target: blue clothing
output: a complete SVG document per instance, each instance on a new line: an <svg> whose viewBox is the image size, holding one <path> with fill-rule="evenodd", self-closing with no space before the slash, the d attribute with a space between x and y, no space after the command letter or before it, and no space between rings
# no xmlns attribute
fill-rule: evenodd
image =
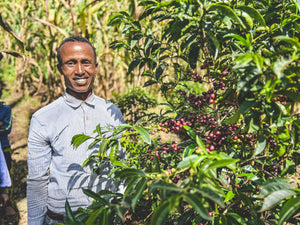
<svg viewBox="0 0 300 225"><path fill-rule="evenodd" d="M11 179L9 173L4 156L1 146L0 144L0 188L4 188L11 187Z"/></svg>
<svg viewBox="0 0 300 225"><path fill-rule="evenodd" d="M90 155L98 153L99 145L94 146L92 149L87 149L92 140L85 142L75 150L71 144L72 137L77 134L85 134L91 136L95 136L94 131L98 123L102 127L108 126L115 127L124 122L121 112L114 104L92 94L87 100L83 101L75 98L67 93L53 102L34 113L31 119L28 140L28 168L27 191L28 213L28 225L42 225L44 220L47 209L61 215L65 215L65 201L68 200L73 211L81 207L85 208L92 203L92 199L88 197L82 192L82 188L87 188L96 192L105 189L116 191L112 180L107 178L112 166L108 164L102 166L100 177L95 173L91 175L93 168L89 166L82 167L83 163ZM125 153L120 150L121 157L125 157Z"/></svg>
<svg viewBox="0 0 300 225"><path fill-rule="evenodd" d="M4 122L4 125L0 127L0 138L2 149L3 149L10 146L10 141L9 143L8 135L11 131L12 127L12 115L10 106L6 105L4 105L1 101L0 104L0 121Z"/></svg>

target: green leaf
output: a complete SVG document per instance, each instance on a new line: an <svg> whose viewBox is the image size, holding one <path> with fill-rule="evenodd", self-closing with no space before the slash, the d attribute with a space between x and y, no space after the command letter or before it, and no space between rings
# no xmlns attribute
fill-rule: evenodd
<svg viewBox="0 0 300 225"><path fill-rule="evenodd" d="M85 224L87 225L91 225L95 223L94 222L98 217L99 219L99 216L102 212L104 209L105 208L100 208L91 213L88 219Z"/></svg>
<svg viewBox="0 0 300 225"><path fill-rule="evenodd" d="M134 48L141 38L143 38L143 35L139 34L136 35L131 39L130 43L130 47L131 49Z"/></svg>
<svg viewBox="0 0 300 225"><path fill-rule="evenodd" d="M300 0L293 0L293 1L297 7L298 9L298 13L300 10Z"/></svg>
<svg viewBox="0 0 300 225"><path fill-rule="evenodd" d="M257 21L260 25L265 27L266 25L265 21L263 17L260 13L259 11L252 7L245 5L244 5L237 6L237 9L239 9L247 13L248 14Z"/></svg>
<svg viewBox="0 0 300 225"><path fill-rule="evenodd" d="M137 184L135 188L135 192L134 192L132 197L131 198L131 206L133 210L134 210L144 191L147 186L147 184L148 178L144 177L142 177L140 181Z"/></svg>
<svg viewBox="0 0 300 225"><path fill-rule="evenodd" d="M196 195L188 194L184 194L183 196L186 201L192 206L195 211L199 213L199 214L202 218L207 220L211 220L211 217L209 217L208 212L204 206L202 204L202 199L200 198Z"/></svg>
<svg viewBox="0 0 300 225"><path fill-rule="evenodd" d="M134 68L138 66L141 61L141 59L139 58L135 58L129 65L127 73L128 76L134 69Z"/></svg>
<svg viewBox="0 0 300 225"><path fill-rule="evenodd" d="M295 162L287 159L285 161L285 168L282 170L281 175L282 176L283 176L289 173L292 174L294 174L296 171L296 167Z"/></svg>
<svg viewBox="0 0 300 225"><path fill-rule="evenodd" d="M100 144L99 146L99 150L98 154L99 158L100 156L102 159L105 154L108 148L108 145L110 141L109 139L103 139Z"/></svg>
<svg viewBox="0 0 300 225"><path fill-rule="evenodd" d="M169 213L169 201L164 201L154 212L151 218L151 225L165 225L165 221Z"/></svg>
<svg viewBox="0 0 300 225"><path fill-rule="evenodd" d="M295 38L290 37L286 36L277 36L273 38L278 42L281 41L283 41L292 45L293 46L294 46L298 49L300 49L300 42Z"/></svg>
<svg viewBox="0 0 300 225"><path fill-rule="evenodd" d="M279 215L279 219L278 224L281 225L285 222L287 222L289 218L295 214L296 213L300 211L300 196L295 197L297 198L293 198L287 201L282 208Z"/></svg>
<svg viewBox="0 0 300 225"><path fill-rule="evenodd" d="M208 9L208 13L210 11L217 11L217 12L230 18L234 21L239 23L244 29L246 29L245 25L243 23L234 11L233 9L228 6L224 4L218 3L214 3L210 5Z"/></svg>
<svg viewBox="0 0 300 225"><path fill-rule="evenodd" d="M75 217L73 213L69 203L68 200L69 199L66 199L65 206L66 214L67 218L68 218L73 222L75 222Z"/></svg>
<svg viewBox="0 0 300 225"><path fill-rule="evenodd" d="M273 68L272 69L275 74L276 74L278 79L280 79L284 77L285 75L284 76L284 71L287 67L288 65L294 61L294 59L286 59L282 57L280 58L273 64Z"/></svg>
<svg viewBox="0 0 300 225"><path fill-rule="evenodd" d="M140 177L134 176L136 177L132 177L128 183L127 182L126 189L124 195L126 196L130 194L131 192L132 194L132 191L137 183L142 178Z"/></svg>
<svg viewBox="0 0 300 225"><path fill-rule="evenodd" d="M136 169L131 168L127 168L123 170L116 175L122 179L129 177L140 176L145 177L146 175L143 171Z"/></svg>
<svg viewBox="0 0 300 225"><path fill-rule="evenodd" d="M84 194L96 200L101 202L106 205L108 204L108 202L99 196L100 195L96 193L91 190L87 189L85 189L83 188L82 190Z"/></svg>
<svg viewBox="0 0 300 225"><path fill-rule="evenodd" d="M264 202L262 207L260 211L261 212L268 210L274 206L278 204L283 200L287 198L296 194L296 192L292 190L277 190L279 191L275 191L269 195L264 199Z"/></svg>
<svg viewBox="0 0 300 225"><path fill-rule="evenodd" d="M227 192L224 202L227 203L225 202L229 201L235 197L235 195L231 189L229 192L228 190L228 194Z"/></svg>
<svg viewBox="0 0 300 225"><path fill-rule="evenodd" d="M254 99L249 100L243 101L239 109L240 113L242 113L242 114L247 112L247 111L251 109L251 107L252 107L256 104L256 100Z"/></svg>
<svg viewBox="0 0 300 225"><path fill-rule="evenodd" d="M115 143L112 147L111 145L110 152L110 160L112 163L116 161L119 150L119 142L115 142Z"/></svg>
<svg viewBox="0 0 300 225"><path fill-rule="evenodd" d="M195 143L193 143L189 145L184 149L183 154L183 158L184 158L191 155L191 153L192 155L195 149L198 145Z"/></svg>
<svg viewBox="0 0 300 225"><path fill-rule="evenodd" d="M202 160L203 160L203 156L194 155L190 155L192 156L189 156L185 158L181 161L178 163L177 168L182 169L188 168L192 165L197 163L195 162L198 162Z"/></svg>
<svg viewBox="0 0 300 225"><path fill-rule="evenodd" d="M223 38L230 37L232 37L240 41L240 43L244 46L248 48L250 48L249 44L246 39L239 35L234 33L231 33L224 35Z"/></svg>
<svg viewBox="0 0 300 225"><path fill-rule="evenodd" d="M227 118L224 122L224 124L229 125L236 123L239 119L240 117L240 112L238 111L236 111L231 117Z"/></svg>
<svg viewBox="0 0 300 225"><path fill-rule="evenodd" d="M136 126L131 127L138 132L140 136L143 140L145 142L150 145L151 143L151 137L149 133L146 129Z"/></svg>
<svg viewBox="0 0 300 225"><path fill-rule="evenodd" d="M90 136L83 134L80 134L73 136L71 142L74 148L75 149L79 147L79 145L80 145L87 140L91 138Z"/></svg>
<svg viewBox="0 0 300 225"><path fill-rule="evenodd" d="M209 165L207 169L213 169L225 167L229 167L230 165L238 162L240 160L238 159L223 159L215 161Z"/></svg>
<svg viewBox="0 0 300 225"><path fill-rule="evenodd" d="M151 86L151 85L159 83L155 80L148 80L148 82L147 80L143 86L144 87Z"/></svg>
<svg viewBox="0 0 300 225"><path fill-rule="evenodd" d="M122 125L118 125L118 126L114 131L115 135L116 134L120 133L126 130L127 129L133 128L132 127L132 126L128 124L120 124Z"/></svg>
<svg viewBox="0 0 300 225"><path fill-rule="evenodd" d="M161 66L160 64L156 70L155 75L156 80L158 81L162 74L166 66L164 64L161 64Z"/></svg>
<svg viewBox="0 0 300 225"><path fill-rule="evenodd" d="M176 192L180 192L182 189L175 185L174 184L166 183L162 181L159 180L154 182L149 186L149 193L155 193L153 192L157 189L166 191L170 192L174 191Z"/></svg>
<svg viewBox="0 0 300 225"><path fill-rule="evenodd" d="M213 43L215 48L214 55L214 60L216 60L218 56L218 53L220 48L220 44L218 40L214 34L209 31L206 32L206 33L208 37L212 42Z"/></svg>
<svg viewBox="0 0 300 225"><path fill-rule="evenodd" d="M238 214L229 212L229 213L226 214L227 216L232 218L237 222L242 225L249 225L245 222L244 218L239 215Z"/></svg>
<svg viewBox="0 0 300 225"><path fill-rule="evenodd" d="M218 189L212 189L213 187L207 185L207 187L206 187L202 185L200 188L195 188L191 190L194 190L199 193L204 197L210 199L214 202L218 204L220 207L224 207L224 198L220 193L222 192Z"/></svg>
<svg viewBox="0 0 300 225"><path fill-rule="evenodd" d="M253 155L253 157L258 155L263 152L266 146L266 143L267 141L264 135L262 135L262 134L258 136L256 147L255 151Z"/></svg>
<svg viewBox="0 0 300 225"><path fill-rule="evenodd" d="M263 184L263 187L260 193L260 196L267 196L276 191L283 190L292 190L294 187L290 184L287 182L290 181L286 178L274 178L267 181Z"/></svg>
<svg viewBox="0 0 300 225"><path fill-rule="evenodd" d="M197 36L197 34L193 33L195 34L192 34L186 38L186 39L182 48L183 49L187 48L196 40Z"/></svg>
<svg viewBox="0 0 300 225"><path fill-rule="evenodd" d="M193 131L191 127L183 125L185 126L183 126L187 132L188 135L194 140L196 140L196 136L197 136L195 132Z"/></svg>
<svg viewBox="0 0 300 225"><path fill-rule="evenodd" d="M200 136L196 135L196 142L198 146L200 146L204 153L204 154L208 154L205 146L203 142L199 137Z"/></svg>

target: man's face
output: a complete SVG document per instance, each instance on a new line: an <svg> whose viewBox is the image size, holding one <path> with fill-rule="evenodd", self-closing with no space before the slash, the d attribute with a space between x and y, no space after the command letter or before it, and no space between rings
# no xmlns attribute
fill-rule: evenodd
<svg viewBox="0 0 300 225"><path fill-rule="evenodd" d="M62 64L61 66L57 65L60 72L64 77L66 87L67 87L70 94L79 99L84 99L88 97L92 88L93 83L95 74L97 70L97 65L95 61L94 53L92 47L88 43L80 42L66 42L61 48L60 55L61 53Z"/></svg>

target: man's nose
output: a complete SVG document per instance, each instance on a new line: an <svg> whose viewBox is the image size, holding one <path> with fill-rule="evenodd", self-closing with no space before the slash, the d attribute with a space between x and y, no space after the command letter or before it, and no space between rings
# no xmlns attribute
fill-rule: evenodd
<svg viewBox="0 0 300 225"><path fill-rule="evenodd" d="M76 74L83 74L84 72L84 68L82 64L80 63L79 62L76 66L75 71Z"/></svg>

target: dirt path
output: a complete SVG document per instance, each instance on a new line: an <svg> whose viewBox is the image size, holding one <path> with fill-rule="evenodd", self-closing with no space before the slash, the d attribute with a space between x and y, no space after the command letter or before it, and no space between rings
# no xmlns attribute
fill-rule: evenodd
<svg viewBox="0 0 300 225"><path fill-rule="evenodd" d="M0 215L0 225L27 225L27 202L26 195L27 167L27 141L28 131L31 115L39 108L38 99L35 98L23 100L21 92L20 94L16 93L10 98L4 101L5 103L11 106L13 115L13 125L11 134L9 136L13 153L12 152L13 166L13 185L12 206L17 210L18 215L6 218Z"/></svg>

